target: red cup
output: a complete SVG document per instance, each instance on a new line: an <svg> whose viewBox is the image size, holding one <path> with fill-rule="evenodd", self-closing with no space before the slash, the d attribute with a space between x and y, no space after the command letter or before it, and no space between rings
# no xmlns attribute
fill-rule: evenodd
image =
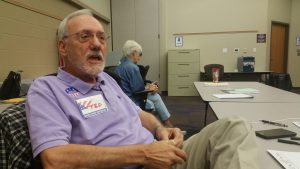
<svg viewBox="0 0 300 169"><path fill-rule="evenodd" d="M219 82L219 70L220 72L219 68L212 68L212 78L214 83L215 81L215 83Z"/></svg>

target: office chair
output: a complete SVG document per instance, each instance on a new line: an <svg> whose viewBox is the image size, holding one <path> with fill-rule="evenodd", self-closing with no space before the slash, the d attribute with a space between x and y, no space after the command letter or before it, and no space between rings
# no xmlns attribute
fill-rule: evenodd
<svg viewBox="0 0 300 169"><path fill-rule="evenodd" d="M224 66L220 64L208 64L204 66L204 70L205 72L204 77L205 75L204 80L207 81L212 81L213 68L218 68L219 70L219 80L222 81L224 80Z"/></svg>
<svg viewBox="0 0 300 169"><path fill-rule="evenodd" d="M135 97L139 102L140 104L139 106L142 110L149 111L151 110L146 109L146 105L148 93L152 92L148 90L144 90L142 91L141 91L134 93ZM104 72L105 72L113 78L118 84L122 89L121 83L121 79L118 74L115 73L115 70L117 66L109 66L104 68Z"/></svg>
<svg viewBox="0 0 300 169"><path fill-rule="evenodd" d="M287 73L271 73L270 72L269 77L267 84L274 87L285 90L290 91L292 88L292 82L289 74Z"/></svg>
<svg viewBox="0 0 300 169"><path fill-rule="evenodd" d="M146 81L146 77L150 67L149 65L144 66L142 65L136 65L138 66L142 77L144 81Z"/></svg>
<svg viewBox="0 0 300 169"><path fill-rule="evenodd" d="M26 117L25 102L21 102L12 105L7 108L2 112L0 114L0 146L1 150L0 161L1 166L6 166L4 167L10 169L14 168L35 169L43 169L41 162L39 158L35 159L33 157L30 138L27 123Z"/></svg>

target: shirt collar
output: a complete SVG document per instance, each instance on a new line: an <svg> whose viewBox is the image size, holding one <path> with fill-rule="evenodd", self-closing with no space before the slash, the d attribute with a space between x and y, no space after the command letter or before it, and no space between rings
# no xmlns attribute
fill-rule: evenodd
<svg viewBox="0 0 300 169"><path fill-rule="evenodd" d="M133 63L133 61L126 56L124 56L120 61L121 63L125 62L124 63L128 62Z"/></svg>
<svg viewBox="0 0 300 169"><path fill-rule="evenodd" d="M61 80L65 82L69 85L73 87L79 91L80 93L85 94L90 91L93 87L106 84L105 83L105 79L103 77L102 72L97 75L97 82L94 84L87 83L83 81L77 77L67 72L60 68L59 67L57 77Z"/></svg>

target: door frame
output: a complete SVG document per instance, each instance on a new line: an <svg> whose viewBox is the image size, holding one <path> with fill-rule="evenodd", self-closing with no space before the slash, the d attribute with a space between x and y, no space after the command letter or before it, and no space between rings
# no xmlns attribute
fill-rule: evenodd
<svg viewBox="0 0 300 169"><path fill-rule="evenodd" d="M284 61L283 66L284 72L282 73L287 73L288 55L289 38L289 29L290 27L288 23L281 22L275 21L271 21L271 30L270 47L270 55L269 66L269 70L273 71L271 70L272 48L272 31L273 25L277 25L282 26L285 28L285 37L284 54L284 59L283 57Z"/></svg>

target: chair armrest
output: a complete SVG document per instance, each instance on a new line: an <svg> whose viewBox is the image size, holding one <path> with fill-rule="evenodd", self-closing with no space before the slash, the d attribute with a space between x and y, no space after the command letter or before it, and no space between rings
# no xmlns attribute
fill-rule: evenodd
<svg viewBox="0 0 300 169"><path fill-rule="evenodd" d="M154 81L148 80L144 80L144 83L145 85L149 83L150 84Z"/></svg>
<svg viewBox="0 0 300 169"><path fill-rule="evenodd" d="M145 90L133 93L136 95L149 94L147 93L153 92L153 91L146 89Z"/></svg>

